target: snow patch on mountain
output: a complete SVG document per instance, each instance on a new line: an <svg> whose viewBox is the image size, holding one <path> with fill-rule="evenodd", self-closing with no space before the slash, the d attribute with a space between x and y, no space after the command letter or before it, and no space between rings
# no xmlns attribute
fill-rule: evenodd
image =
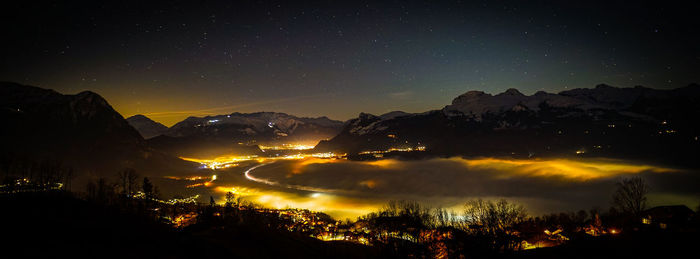
<svg viewBox="0 0 700 259"><path fill-rule="evenodd" d="M255 135L261 132L272 132L279 136L285 136L292 135L302 126L306 128L312 127L323 128L338 128L342 127L343 123L339 121L335 121L325 117L311 118L297 117L283 113L267 112L258 112L256 113L235 113L224 115L220 115L201 117L190 117L176 124L169 129L168 135L176 137L185 136L191 134L194 129L200 128L215 129L222 126L231 125L238 125L246 127L240 131L248 135Z"/></svg>

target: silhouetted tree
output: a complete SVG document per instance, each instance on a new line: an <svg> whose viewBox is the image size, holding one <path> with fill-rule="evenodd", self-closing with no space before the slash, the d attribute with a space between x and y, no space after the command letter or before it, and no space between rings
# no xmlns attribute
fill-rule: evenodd
<svg viewBox="0 0 700 259"><path fill-rule="evenodd" d="M621 211L630 215L639 216L642 211L646 208L647 195L649 188L641 177L632 177L623 179L616 184L617 188L613 196L613 204Z"/></svg>
<svg viewBox="0 0 700 259"><path fill-rule="evenodd" d="M120 172L119 172L118 176L120 181L120 186L122 190L122 194L126 197L131 197L133 194L138 188L136 181L138 178L138 176L133 168L127 168Z"/></svg>
<svg viewBox="0 0 700 259"><path fill-rule="evenodd" d="M160 199L160 191L158 187L154 185L153 188L152 197L155 199Z"/></svg>
<svg viewBox="0 0 700 259"><path fill-rule="evenodd" d="M446 208L434 208L432 214L432 226L437 227L460 227L462 221L458 219L461 218L455 211L444 209Z"/></svg>
<svg viewBox="0 0 700 259"><path fill-rule="evenodd" d="M147 177L144 177L143 179L142 190L147 200L152 200L154 197L153 185Z"/></svg>
<svg viewBox="0 0 700 259"><path fill-rule="evenodd" d="M107 201L108 196L110 192L108 189L109 187L105 178L100 177L98 180L97 185L97 196L96 198L98 202L102 203L106 203Z"/></svg>
<svg viewBox="0 0 700 259"><path fill-rule="evenodd" d="M435 208L433 212L433 217L435 222L434 222L436 226L446 226L450 225L451 221L450 219L451 217L449 213L446 209L442 208Z"/></svg>
<svg viewBox="0 0 700 259"><path fill-rule="evenodd" d="M588 218L588 213L584 210L579 210L577 213L575 218L576 224L581 225L583 225L586 221Z"/></svg>
<svg viewBox="0 0 700 259"><path fill-rule="evenodd" d="M465 203L465 212L466 222L471 229L471 231L483 236L487 239L493 240L493 249L500 250L498 249L514 250L519 243L516 235L512 234L514 226L523 222L525 218L526 214L525 210L523 206L510 203L505 200L500 200L495 202L478 199L469 201Z"/></svg>
<svg viewBox="0 0 700 259"><path fill-rule="evenodd" d="M64 176L64 190L71 191L72 187L72 181L74 177L74 171L73 167L67 167Z"/></svg>
<svg viewBox="0 0 700 259"><path fill-rule="evenodd" d="M91 180L87 182L86 186L86 190L88 198L88 199L95 200L97 199L97 187L93 180Z"/></svg>
<svg viewBox="0 0 700 259"><path fill-rule="evenodd" d="M225 207L229 208L232 207L238 207L240 201L240 197L237 197L234 193L229 191L229 192L226 193L225 200Z"/></svg>

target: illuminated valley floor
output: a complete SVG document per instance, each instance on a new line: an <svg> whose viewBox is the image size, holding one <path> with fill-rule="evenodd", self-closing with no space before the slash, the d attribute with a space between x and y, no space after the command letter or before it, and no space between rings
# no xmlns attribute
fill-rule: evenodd
<svg viewBox="0 0 700 259"><path fill-rule="evenodd" d="M586 210L596 207L605 209L610 206L610 198L616 182L622 177L639 174L649 183L651 190L649 204L685 204L692 208L699 203L700 174L696 171L655 166L608 159L588 160L555 159L551 160L508 160L491 158L469 159L458 158L405 161L389 159L374 161L350 161L343 159L310 156L282 159L242 159L227 163L224 158L219 160L221 166L214 170L203 170L201 175L170 179L184 188L186 193L196 193L207 200L210 195L219 203L223 203L226 192L231 192L249 201L273 208L302 208L325 212L338 219L353 218L376 210L391 200L415 200L432 207L443 207L459 211L466 200L478 198L490 199L503 198L523 204L533 216L551 212Z"/></svg>

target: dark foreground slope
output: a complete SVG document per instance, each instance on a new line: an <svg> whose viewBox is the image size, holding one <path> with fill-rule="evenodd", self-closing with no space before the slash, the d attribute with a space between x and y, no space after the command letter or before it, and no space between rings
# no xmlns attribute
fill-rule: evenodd
<svg viewBox="0 0 700 259"><path fill-rule="evenodd" d="M514 256L516 258L627 258L682 258L688 256L692 257L697 253L695 248L700 240L696 232L689 233L649 232L633 235L629 235L618 238L591 238L587 240L581 240L560 246L547 248L523 251Z"/></svg>
<svg viewBox="0 0 700 259"><path fill-rule="evenodd" d="M0 203L3 209L0 219L3 239L2 250L7 254L10 250L18 258L46 258L50 257L69 258L285 258L361 258L374 257L375 251L368 247L346 243L330 243L284 231L245 225L230 229L216 228L200 228L179 230L145 217L135 207L129 212L124 209L75 198L67 193L28 193L12 195L0 195Z"/></svg>
<svg viewBox="0 0 700 259"><path fill-rule="evenodd" d="M109 204L77 198L67 192L36 192L7 195L0 195L0 205L3 209L0 219L3 241L0 247L5 255L11 253L14 258L46 258L50 257L67 258L390 258L423 257L431 254L431 248L399 240L383 245L367 246L344 242L325 242L296 233L278 229L273 225L244 223L235 225L198 223L183 229L176 229L149 216L153 214L148 205L124 201ZM560 246L521 251L497 252L480 250L476 244L488 244L488 237L466 238L459 235L449 242L448 256L458 258L516 258L681 258L695 253L696 245L700 238L695 231L643 230L624 232L619 236L608 236L576 238ZM206 210L207 205L197 205Z"/></svg>

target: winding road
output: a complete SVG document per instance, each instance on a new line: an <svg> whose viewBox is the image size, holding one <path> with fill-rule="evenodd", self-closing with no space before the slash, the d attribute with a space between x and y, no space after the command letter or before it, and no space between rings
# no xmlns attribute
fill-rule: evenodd
<svg viewBox="0 0 700 259"><path fill-rule="evenodd" d="M350 192L342 190L326 189L307 186L300 185L296 185L282 184L278 182L260 178L255 177L250 173L254 170L263 166L270 165L276 162L270 162L262 164L256 165L244 171L245 178L251 181L268 185L273 186L279 186L284 188L297 190L314 192L333 193L337 193L341 192L346 193L350 193Z"/></svg>
<svg viewBox="0 0 700 259"><path fill-rule="evenodd" d="M253 177L250 173L254 170L260 167L274 163L275 162L270 162L268 163L267 163L256 165L248 169L244 172L245 177L249 180L256 182L261 183L268 185L278 186L281 185L277 182L272 181L264 179Z"/></svg>

